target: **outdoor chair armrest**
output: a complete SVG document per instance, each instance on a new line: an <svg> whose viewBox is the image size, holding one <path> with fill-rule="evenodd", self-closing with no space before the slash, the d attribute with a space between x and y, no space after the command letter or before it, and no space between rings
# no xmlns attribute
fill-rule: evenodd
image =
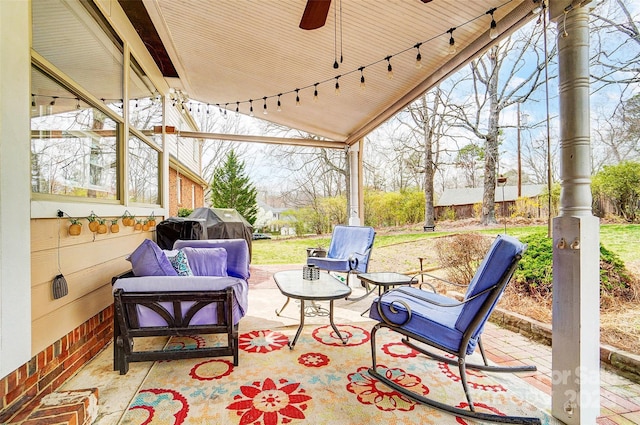
<svg viewBox="0 0 640 425"><path fill-rule="evenodd" d="M350 269L353 270L357 269L358 266L360 261L360 258L366 258L366 254L361 253L357 252L352 252L349 256L348 260L349 266Z"/></svg>
<svg viewBox="0 0 640 425"><path fill-rule="evenodd" d="M493 285L476 294L471 297L463 299L462 301L458 301L449 303L442 303L426 297L422 297L416 294L408 292L402 288L395 288L388 291L380 296L380 299L386 295L394 293L402 293L408 295L425 302L440 307L457 307L465 304L477 298L494 289L498 285ZM452 298L451 301L455 301Z"/></svg>
<svg viewBox="0 0 640 425"><path fill-rule="evenodd" d="M430 279L439 281L449 285L461 288L467 288L468 285L464 284L459 284L442 278L426 272L418 272L415 276L416 278L420 276L425 276L429 278Z"/></svg>

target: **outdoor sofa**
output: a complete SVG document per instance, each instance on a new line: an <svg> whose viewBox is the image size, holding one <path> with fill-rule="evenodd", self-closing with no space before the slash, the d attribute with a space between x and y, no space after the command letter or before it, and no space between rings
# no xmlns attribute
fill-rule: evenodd
<svg viewBox="0 0 640 425"><path fill-rule="evenodd" d="M234 365L238 365L238 322L245 315L248 305L249 251L246 241L242 239L198 240L177 240L172 251L161 250L153 241L146 239L128 258L132 265L132 270L112 278L114 301L114 369L126 375L130 362L164 360L200 357L233 356ZM134 339L142 337L163 337L200 335L204 334L226 334L226 345L177 350L145 349L135 350Z"/></svg>

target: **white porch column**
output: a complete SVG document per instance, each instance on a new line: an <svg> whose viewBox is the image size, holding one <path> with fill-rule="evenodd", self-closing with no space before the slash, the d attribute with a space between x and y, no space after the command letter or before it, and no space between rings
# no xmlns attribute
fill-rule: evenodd
<svg viewBox="0 0 640 425"><path fill-rule="evenodd" d="M31 359L31 305L30 246L30 64L30 2L18 0L0 0L0 378Z"/></svg>
<svg viewBox="0 0 640 425"><path fill-rule="evenodd" d="M553 280L552 367L553 371L552 394L552 414L566 424L594 424L599 413L600 368L599 355L599 219L592 215L591 196L589 77L589 49L588 10L577 2L558 0L550 2L550 11L558 26L559 75L561 182L560 213L553 221Z"/></svg>
<svg viewBox="0 0 640 425"><path fill-rule="evenodd" d="M360 214L360 193L359 150L359 142L358 144L354 144L348 147L348 157L349 175L350 179L349 184L349 194L350 192L349 201L350 205L348 205L349 225L353 226L357 226L361 225Z"/></svg>

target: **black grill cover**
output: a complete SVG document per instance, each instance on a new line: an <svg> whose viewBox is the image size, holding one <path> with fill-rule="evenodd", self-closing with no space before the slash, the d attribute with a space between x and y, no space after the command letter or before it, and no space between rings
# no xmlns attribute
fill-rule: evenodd
<svg viewBox="0 0 640 425"><path fill-rule="evenodd" d="M204 220L206 228L205 233L205 239L246 239L251 259L252 239L253 228L236 209L216 208L204 208L196 208L189 216L188 218Z"/></svg>
<svg viewBox="0 0 640 425"><path fill-rule="evenodd" d="M184 240L188 240L207 239L204 227L204 221L180 217L171 217L156 224L156 237L158 246L162 249L171 250L175 241L179 239Z"/></svg>

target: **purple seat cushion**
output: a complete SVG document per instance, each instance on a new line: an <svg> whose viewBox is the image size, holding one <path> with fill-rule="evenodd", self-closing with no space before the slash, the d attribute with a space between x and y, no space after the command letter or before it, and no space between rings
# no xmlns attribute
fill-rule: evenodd
<svg viewBox="0 0 640 425"><path fill-rule="evenodd" d="M155 242L149 239L145 239L128 258L132 265L132 270L135 276L177 276L177 273L165 254Z"/></svg>
<svg viewBox="0 0 640 425"><path fill-rule="evenodd" d="M211 248L189 247L183 247L182 250L185 253L194 276L210 276L227 277L227 252L225 248Z"/></svg>

